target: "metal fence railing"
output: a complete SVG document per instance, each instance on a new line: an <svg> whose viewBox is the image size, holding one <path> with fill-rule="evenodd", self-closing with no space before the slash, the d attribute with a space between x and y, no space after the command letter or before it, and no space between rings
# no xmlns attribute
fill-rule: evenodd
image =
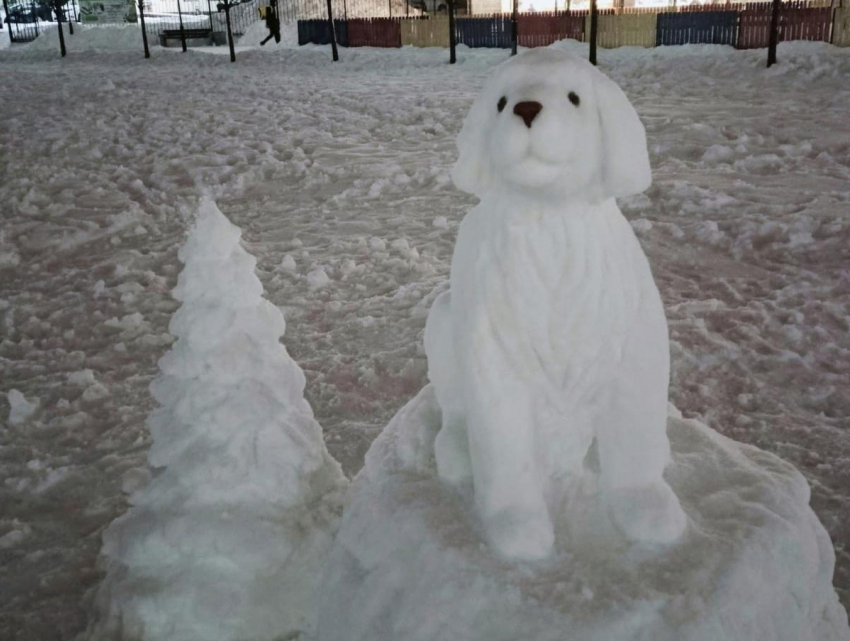
<svg viewBox="0 0 850 641"><path fill-rule="evenodd" d="M9 32L9 38L12 43L26 43L34 40L56 21L56 14L52 7L44 0L4 0L0 6L0 22ZM63 3L62 14L62 22L69 22L78 21L79 16L77 0L68 0Z"/></svg>

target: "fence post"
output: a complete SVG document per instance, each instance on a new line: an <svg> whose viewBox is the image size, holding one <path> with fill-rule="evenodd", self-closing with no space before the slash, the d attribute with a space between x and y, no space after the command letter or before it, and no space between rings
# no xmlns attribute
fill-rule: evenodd
<svg viewBox="0 0 850 641"><path fill-rule="evenodd" d="M777 62L776 56L776 52L778 41L778 26L781 0L773 0L770 31L769 41L767 66L768 68Z"/></svg>
<svg viewBox="0 0 850 641"><path fill-rule="evenodd" d="M517 54L518 34L518 27L517 23L518 19L518 0L513 0L511 24L511 35L512 39L511 48L511 55L513 56Z"/></svg>
<svg viewBox="0 0 850 641"><path fill-rule="evenodd" d="M231 62L235 62L235 51L232 33L230 14L231 4L232 0L224 0L223 5L225 13L227 35L228 39Z"/></svg>
<svg viewBox="0 0 850 641"><path fill-rule="evenodd" d="M34 22L36 34L37 38L39 34L38 20L36 8L34 3L33 0L31 0L30 5L31 11L32 13L35 18Z"/></svg>
<svg viewBox="0 0 850 641"><path fill-rule="evenodd" d="M13 33L12 24L11 20L9 18L9 13L7 0L2 0L3 4L5 18L8 20L8 26L10 43L15 42Z"/></svg>
<svg viewBox="0 0 850 641"><path fill-rule="evenodd" d="M180 34L182 50L185 54L187 48L184 27L182 15L182 9L180 0L177 0L178 13Z"/></svg>
<svg viewBox="0 0 850 641"><path fill-rule="evenodd" d="M450 64L456 64L456 32L455 25L454 0L448 0L448 17L449 33L450 55Z"/></svg>
<svg viewBox="0 0 850 641"><path fill-rule="evenodd" d="M597 39L598 17L598 13L596 0L590 0L590 47L589 60L592 65L597 65Z"/></svg>
<svg viewBox="0 0 850 641"><path fill-rule="evenodd" d="M61 57L66 57L66 49L61 17L62 15L62 11L61 0L54 0L53 7L56 12L57 27L59 36Z"/></svg>
<svg viewBox="0 0 850 641"><path fill-rule="evenodd" d="M332 0L327 0L328 29L332 48L332 60L335 62L339 60L336 38L335 29L333 21L332 4Z"/></svg>
<svg viewBox="0 0 850 641"><path fill-rule="evenodd" d="M69 27L69 31L70 35L74 35L73 23L73 19L72 19L69 14L67 22ZM61 9L61 5L60 3L60 7Z"/></svg>
<svg viewBox="0 0 850 641"><path fill-rule="evenodd" d="M150 58L150 54L147 37L146 30L144 15L144 0L137 0L137 4L139 9L140 24L143 38L144 54L145 59Z"/></svg>
<svg viewBox="0 0 850 641"><path fill-rule="evenodd" d="M207 0L208 4L208 14L210 26L211 35L213 35L213 43L215 44L214 34L215 32L214 23L213 23L211 7L211 0Z"/></svg>

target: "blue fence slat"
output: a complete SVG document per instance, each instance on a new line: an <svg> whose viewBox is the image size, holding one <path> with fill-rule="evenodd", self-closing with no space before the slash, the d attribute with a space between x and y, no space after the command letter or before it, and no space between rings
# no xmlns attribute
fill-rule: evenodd
<svg viewBox="0 0 850 641"><path fill-rule="evenodd" d="M737 41L738 12L734 11L708 11L706 12L660 13L657 19L656 46L662 46L690 44L720 44L735 45Z"/></svg>
<svg viewBox="0 0 850 641"><path fill-rule="evenodd" d="M489 47L498 48L509 48L511 44L511 37L510 20L497 16L493 17L473 18L462 18L455 21L457 44L463 44L471 48Z"/></svg>
<svg viewBox="0 0 850 641"><path fill-rule="evenodd" d="M301 20L297 21L298 39L299 45L312 44L326 45L330 43L330 32L327 20L315 19L310 20ZM343 20L335 20L334 24L337 42L341 46L348 47L348 34L347 21Z"/></svg>

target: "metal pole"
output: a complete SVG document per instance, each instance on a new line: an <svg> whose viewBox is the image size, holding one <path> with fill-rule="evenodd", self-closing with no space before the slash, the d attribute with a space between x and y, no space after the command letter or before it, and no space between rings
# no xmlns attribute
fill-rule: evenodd
<svg viewBox="0 0 850 641"><path fill-rule="evenodd" d="M62 25L61 15L62 13L61 0L55 0L54 7L56 11L56 17L59 37L61 57L66 57L66 49L63 30Z"/></svg>
<svg viewBox="0 0 850 641"><path fill-rule="evenodd" d="M773 0L770 31L767 66L768 68L777 63L776 53L778 41L779 17L781 4L781 0Z"/></svg>
<svg viewBox="0 0 850 641"><path fill-rule="evenodd" d="M392 0L388 0L388 6L389 16L391 19L392 15Z"/></svg>
<svg viewBox="0 0 850 641"><path fill-rule="evenodd" d="M7 0L3 0L3 5L6 18L8 20L8 24L10 43L15 42L14 35L14 31L12 28L12 23L9 17L9 13Z"/></svg>
<svg viewBox="0 0 850 641"><path fill-rule="evenodd" d="M208 1L208 13L210 25L210 29L212 35L215 31L212 17L211 5L210 0L206 0ZM215 43L214 39L213 42Z"/></svg>
<svg viewBox="0 0 850 641"><path fill-rule="evenodd" d="M591 64L596 65L597 63L597 41L598 13L596 0L590 0L591 9L590 34L590 51L589 60Z"/></svg>
<svg viewBox="0 0 850 641"><path fill-rule="evenodd" d="M67 22L69 27L69 31L70 35L74 35L73 20L69 14ZM60 5L60 10L61 8L61 3Z"/></svg>
<svg viewBox="0 0 850 641"><path fill-rule="evenodd" d="M145 59L150 58L150 54L147 37L145 24L144 13L144 0L138 0L137 5L138 3L140 22L142 32L144 49L144 55Z"/></svg>
<svg viewBox="0 0 850 641"><path fill-rule="evenodd" d="M511 55L513 56L517 54L518 38L518 0L513 0L513 7L511 25L512 34Z"/></svg>
<svg viewBox="0 0 850 641"><path fill-rule="evenodd" d="M180 36L181 40L182 50L185 53L187 49L184 27L182 16L182 11L181 4L180 0L177 0L177 4L179 21Z"/></svg>
<svg viewBox="0 0 850 641"><path fill-rule="evenodd" d="M229 44L230 56L231 62L235 62L235 51L232 33L230 15L230 0L225 0L224 7L226 19L226 24L228 40Z"/></svg>
<svg viewBox="0 0 850 641"><path fill-rule="evenodd" d="M34 20L36 35L37 37L39 34L38 19L38 15L35 8L34 2L31 0L31 9L34 19Z"/></svg>
<svg viewBox="0 0 850 641"><path fill-rule="evenodd" d="M448 0L449 26L450 54L450 64L456 64L456 40L455 17L455 0Z"/></svg>
<svg viewBox="0 0 850 641"><path fill-rule="evenodd" d="M332 0L327 0L327 11L330 42L332 46L332 58L334 62L339 60L335 31L333 20L332 5Z"/></svg>

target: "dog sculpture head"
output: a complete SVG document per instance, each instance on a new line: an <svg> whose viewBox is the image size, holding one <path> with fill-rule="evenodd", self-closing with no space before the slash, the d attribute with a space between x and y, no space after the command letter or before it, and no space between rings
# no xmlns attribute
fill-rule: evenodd
<svg viewBox="0 0 850 641"><path fill-rule="evenodd" d="M460 154L452 174L455 184L461 189L481 197L497 185L509 185L513 188L543 192L562 197L584 193L592 202L644 191L652 183L644 128L629 100L617 85L587 62L567 53L548 48L526 52L501 65L470 108L457 141Z"/></svg>

